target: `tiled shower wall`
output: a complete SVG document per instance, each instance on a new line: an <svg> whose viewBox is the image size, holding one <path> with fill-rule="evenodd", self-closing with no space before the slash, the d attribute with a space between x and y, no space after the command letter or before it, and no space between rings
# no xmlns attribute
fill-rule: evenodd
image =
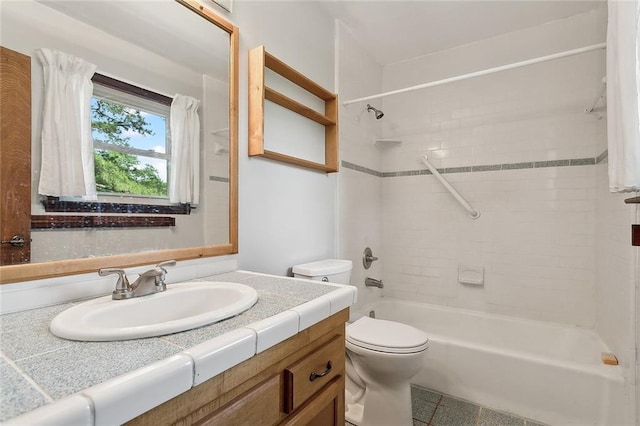
<svg viewBox="0 0 640 426"><path fill-rule="evenodd" d="M402 146L388 149L383 155L383 171L390 172L423 168L417 157L427 153L435 166L444 168L590 158L600 155L597 137L597 114L589 115L583 113L600 91L605 73L604 49L574 56L392 96L370 102L380 104L385 113L383 137L403 140ZM383 91L389 91L600 43L605 40L606 24L606 10L601 7L594 11L520 31L484 40L384 67Z"/></svg>
<svg viewBox="0 0 640 426"><path fill-rule="evenodd" d="M383 155L383 171L390 172L425 169L417 159L426 153L436 166L466 172L443 175L482 213L480 219L472 220L432 175L383 177L383 223L385 296L584 326L594 326L596 309L595 232L596 163L602 151L598 128L598 115L583 113L599 92L604 74L604 51L597 51L384 99L386 136L402 138L403 144ZM384 91L408 86L598 43L605 40L606 14L602 8L592 12L385 67ZM459 284L458 269L460 265L484 268L484 286Z"/></svg>
<svg viewBox="0 0 640 426"><path fill-rule="evenodd" d="M444 176L482 213L478 220L471 219L432 176L421 176L384 179L383 231L386 287L385 296L536 319L584 325L593 325L595 304L594 231L595 224L593 187L595 171L592 165L571 167L528 169L452 174ZM458 283L458 266L484 267L484 286L477 286Z"/></svg>
<svg viewBox="0 0 640 426"><path fill-rule="evenodd" d="M372 101L385 112L380 137L401 140L403 144L381 147L382 215L382 253L385 296L584 326L594 326L596 319L596 165L602 158L603 146L599 115L583 113L599 92L604 71L604 51L597 51L563 59ZM383 67L383 92L602 42L605 38L606 11L601 8L589 13ZM473 221L432 176L426 175L418 157L427 154L437 168L446 169L445 177L482 213L479 219ZM476 286L457 283L459 266L484 268L484 286ZM354 164L363 165L354 157L343 158Z"/></svg>

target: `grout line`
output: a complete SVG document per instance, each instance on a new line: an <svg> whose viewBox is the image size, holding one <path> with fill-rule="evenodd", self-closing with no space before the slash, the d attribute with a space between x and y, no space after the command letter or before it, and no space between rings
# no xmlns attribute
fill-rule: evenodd
<svg viewBox="0 0 640 426"><path fill-rule="evenodd" d="M426 421L427 425L431 425L431 421L432 422L434 417L435 417L436 412L440 406L443 396L443 394L440 394L440 395L437 402L436 403L436 407L435 407L431 416L427 422Z"/></svg>
<svg viewBox="0 0 640 426"><path fill-rule="evenodd" d="M341 165L342 167L350 169L368 174L378 177L383 177L383 173L366 167L362 166L343 160L342 159Z"/></svg>
<svg viewBox="0 0 640 426"><path fill-rule="evenodd" d="M73 344L67 344L67 345L57 348L27 356L22 358L16 359L16 362L20 362L34 358L46 355L60 351L67 349L73 346L71 345Z"/></svg>
<svg viewBox="0 0 640 426"><path fill-rule="evenodd" d="M158 340L168 344L177 348L181 350L182 351L183 351L189 348L187 348L171 341L165 338L165 336L157 336Z"/></svg>
<svg viewBox="0 0 640 426"><path fill-rule="evenodd" d="M596 157L596 164L598 164L608 159L608 149L605 149L601 154Z"/></svg>
<svg viewBox="0 0 640 426"><path fill-rule="evenodd" d="M54 401L54 398L47 392L37 383L28 375L14 362L5 355L4 353L0 352L0 358L3 360L13 368L38 392L42 395L47 403L50 403Z"/></svg>

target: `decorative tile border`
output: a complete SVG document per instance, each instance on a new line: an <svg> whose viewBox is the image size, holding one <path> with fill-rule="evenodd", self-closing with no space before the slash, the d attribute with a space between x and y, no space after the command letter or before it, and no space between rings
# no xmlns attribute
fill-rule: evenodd
<svg viewBox="0 0 640 426"><path fill-rule="evenodd" d="M608 151L606 148L596 159L596 164L600 164L602 162L608 159Z"/></svg>
<svg viewBox="0 0 640 426"><path fill-rule="evenodd" d="M456 167L448 168L440 168L436 169L442 174L457 173L482 172L504 170L516 170L536 168L575 166L593 165L599 164L607 159L608 155L608 151L606 150L595 158L580 158L561 160L556 160L499 164ZM427 169L411 170L392 172L381 172L368 168L343 160L341 163L342 167L372 175L378 177L395 177L425 175L433 174Z"/></svg>
<svg viewBox="0 0 640 426"><path fill-rule="evenodd" d="M342 160L341 165L342 167L358 171L378 177L383 177L383 173L380 172L372 169L357 165L358 164L351 163L347 161Z"/></svg>

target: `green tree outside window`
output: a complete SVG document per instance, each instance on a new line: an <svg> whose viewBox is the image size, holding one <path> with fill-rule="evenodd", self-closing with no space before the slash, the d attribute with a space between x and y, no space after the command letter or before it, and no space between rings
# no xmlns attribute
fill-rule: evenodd
<svg viewBox="0 0 640 426"><path fill-rule="evenodd" d="M96 185L98 192L116 193L137 195L168 196L167 183L163 181L157 169L149 164L143 165L137 155L115 151L96 149L94 153ZM140 111L120 104L97 98L92 99L92 129L94 137L105 143L123 147L131 147L130 138L126 134L133 132L142 135L155 135L149 123Z"/></svg>

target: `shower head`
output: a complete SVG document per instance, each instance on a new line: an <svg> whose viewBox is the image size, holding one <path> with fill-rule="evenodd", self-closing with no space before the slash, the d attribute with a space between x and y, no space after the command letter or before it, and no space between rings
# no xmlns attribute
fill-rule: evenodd
<svg viewBox="0 0 640 426"><path fill-rule="evenodd" d="M374 111L376 119L381 119L384 115L384 113L380 110L377 109L373 107L369 104L367 104L367 112Z"/></svg>

